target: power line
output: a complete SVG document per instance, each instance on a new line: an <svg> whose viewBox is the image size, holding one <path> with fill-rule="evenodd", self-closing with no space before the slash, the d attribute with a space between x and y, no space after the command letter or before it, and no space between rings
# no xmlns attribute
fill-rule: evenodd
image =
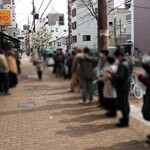
<svg viewBox="0 0 150 150"><path fill-rule="evenodd" d="M38 14L44 2L44 0L43 0L39 8L38 12Z"/></svg>
<svg viewBox="0 0 150 150"><path fill-rule="evenodd" d="M40 18L41 20L46 11L52 1L53 0L50 0L44 11L41 16Z"/></svg>
<svg viewBox="0 0 150 150"><path fill-rule="evenodd" d="M47 9L52 1L53 0L50 0L42 14L39 20L41 20ZM40 22L38 21L36 25Z"/></svg>
<svg viewBox="0 0 150 150"><path fill-rule="evenodd" d="M142 6L130 5L137 8L148 9L150 9L150 7L146 7Z"/></svg>
<svg viewBox="0 0 150 150"><path fill-rule="evenodd" d="M92 21L96 18L91 18L93 19L90 19L84 22L77 25L78 26L82 25L92 20Z"/></svg>

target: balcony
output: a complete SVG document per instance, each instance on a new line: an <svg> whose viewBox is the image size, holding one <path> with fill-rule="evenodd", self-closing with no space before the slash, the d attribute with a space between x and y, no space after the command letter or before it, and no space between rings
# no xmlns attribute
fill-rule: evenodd
<svg viewBox="0 0 150 150"><path fill-rule="evenodd" d="M126 15L126 21L129 23L131 23L131 13L130 13Z"/></svg>
<svg viewBox="0 0 150 150"><path fill-rule="evenodd" d="M129 42L131 41L131 34L129 33L127 34L126 35L126 41Z"/></svg>

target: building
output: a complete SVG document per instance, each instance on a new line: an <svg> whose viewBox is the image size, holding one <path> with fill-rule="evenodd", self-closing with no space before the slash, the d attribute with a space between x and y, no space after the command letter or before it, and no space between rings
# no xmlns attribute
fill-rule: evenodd
<svg viewBox="0 0 150 150"><path fill-rule="evenodd" d="M17 35L16 36L16 40L17 38L20 42L20 49L24 51L25 51L26 41L26 35L24 34L19 34Z"/></svg>
<svg viewBox="0 0 150 150"><path fill-rule="evenodd" d="M98 29L97 25L98 11L97 7L98 7L97 1L93 1L93 3L92 5L88 3L88 1L85 1L87 5L84 5L82 1L68 0L68 15L69 13L68 21L68 25L69 31L71 27L71 32L70 30L69 35L72 39L71 44L71 49L73 49L75 47L82 47L80 48L88 47L94 51L97 51L97 37ZM112 34L112 32L114 28L113 23L114 11L114 0L110 0L108 4L108 10L109 25L109 30ZM111 40L109 45L113 45L113 41L115 40ZM91 8L91 13L88 9L87 6L89 6L90 9ZM111 37L112 39L114 38L112 37ZM91 5L91 7L90 6Z"/></svg>
<svg viewBox="0 0 150 150"><path fill-rule="evenodd" d="M114 35L114 45L121 45L124 49L126 53L130 53L130 51L132 44L129 40L128 42L127 39L128 36L131 32L131 26L126 20L126 15L130 13L130 10L127 8L117 8L114 13L115 13L114 18L114 27L112 35Z"/></svg>
<svg viewBox="0 0 150 150"><path fill-rule="evenodd" d="M0 12L1 10L0 15L0 26L1 30L0 37L1 42L0 43L0 48L5 50L7 51L12 49L12 47L19 48L19 40L18 40L14 38L16 34L16 30L17 26L16 21L15 4L14 0L1 0L0 3L0 9L1 7Z"/></svg>
<svg viewBox="0 0 150 150"><path fill-rule="evenodd" d="M64 52L67 48L66 41L67 40L66 37L68 33L68 30L66 25L65 24L65 19L64 14L61 14L54 11L53 13L49 13L44 21L43 25L47 27L47 28L51 34L51 38L49 42L49 48L52 49L56 50L58 49L62 49Z"/></svg>
<svg viewBox="0 0 150 150"><path fill-rule="evenodd" d="M132 44L131 51L135 53L136 54L144 54L149 52L149 48L150 34L149 26L150 22L150 14L149 10L150 6L150 1L144 0L125 0L125 4L126 8L130 9L132 11L126 17L127 22L131 25L131 32L127 37L127 41L130 41Z"/></svg>

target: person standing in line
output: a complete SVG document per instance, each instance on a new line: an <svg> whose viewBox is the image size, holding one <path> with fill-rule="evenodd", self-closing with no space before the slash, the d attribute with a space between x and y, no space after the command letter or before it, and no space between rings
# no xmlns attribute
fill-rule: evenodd
<svg viewBox="0 0 150 150"><path fill-rule="evenodd" d="M80 69L79 60L81 56L82 58L82 49L80 48L76 48L77 55L75 52L74 54L72 62L71 72L71 76L70 89L69 88L68 92L74 92L76 86L78 85L79 86L78 80L79 82L79 67Z"/></svg>
<svg viewBox="0 0 150 150"><path fill-rule="evenodd" d="M142 66L145 71L145 74L142 74L138 72L134 72L137 74L139 81L143 83L146 87L146 92L144 97L146 97L144 98L150 100L150 56L146 56L146 61L145 59L144 61L145 58L143 59ZM147 136L146 143L150 144L150 134L148 135ZM147 104L146 102L145 106Z"/></svg>
<svg viewBox="0 0 150 150"><path fill-rule="evenodd" d="M18 76L18 71L16 62L15 53L13 51L9 51L11 52L8 52L7 59L9 69L9 73L10 87L11 88L15 87L18 83L18 79L17 74Z"/></svg>
<svg viewBox="0 0 150 150"><path fill-rule="evenodd" d="M79 60L80 65L80 69L79 74L81 79L82 85L82 99L81 104L86 104L87 97L89 96L89 103L92 104L93 102L93 93L94 95L93 88L93 84L94 70L94 66L93 59L90 55L90 51L89 48L84 48L84 53L83 58L82 56Z"/></svg>
<svg viewBox="0 0 150 150"><path fill-rule="evenodd" d="M108 55L109 51L108 53L108 50L104 49L105 50L101 50L100 53L100 58L98 62L98 64L96 68L96 74L97 78L102 77L103 77L103 70L106 65L107 65L106 62ZM102 81L98 81L98 91L99 97L98 95L99 101L98 99L99 103L98 107L104 107L105 109L105 102L103 92L104 94L103 90L104 86L104 82Z"/></svg>
<svg viewBox="0 0 150 150"><path fill-rule="evenodd" d="M130 107L128 97L129 92L130 88L132 72L133 71L132 66L132 65L125 57L124 53L120 50L116 50L114 54L116 58L119 62L118 69L116 73L117 74L113 74L112 72L113 77L113 81L114 79L116 83L115 85L117 94L117 103L116 103L118 108L121 112L122 114L122 118L120 119L118 124L115 125L118 127L128 127L129 125L129 119Z"/></svg>
<svg viewBox="0 0 150 150"><path fill-rule="evenodd" d="M112 82L112 75L110 74L115 73L116 73L117 69L117 65L115 63L115 58L111 56L108 56L107 61L107 65L104 69L103 77L99 77L99 79L97 80L105 82L104 83L104 94L105 102L105 106L108 111L106 114L107 116L112 117L116 117L117 113L116 115L116 102L117 96L115 87L113 86L111 80Z"/></svg>
<svg viewBox="0 0 150 150"><path fill-rule="evenodd" d="M8 73L9 71L7 60L4 54L3 55L3 51L0 51L0 92L5 95L8 96L12 94L10 93L9 92L9 77Z"/></svg>
<svg viewBox="0 0 150 150"><path fill-rule="evenodd" d="M41 55L39 55L39 57L36 61L36 66L35 64L36 67L38 78L41 82L42 78L43 72L43 61Z"/></svg>

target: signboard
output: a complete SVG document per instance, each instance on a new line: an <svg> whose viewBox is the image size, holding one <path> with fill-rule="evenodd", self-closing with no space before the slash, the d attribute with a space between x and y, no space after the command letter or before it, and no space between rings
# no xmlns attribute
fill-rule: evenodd
<svg viewBox="0 0 150 150"><path fill-rule="evenodd" d="M7 26L11 25L11 11L9 10L0 9L0 25L3 26Z"/></svg>

